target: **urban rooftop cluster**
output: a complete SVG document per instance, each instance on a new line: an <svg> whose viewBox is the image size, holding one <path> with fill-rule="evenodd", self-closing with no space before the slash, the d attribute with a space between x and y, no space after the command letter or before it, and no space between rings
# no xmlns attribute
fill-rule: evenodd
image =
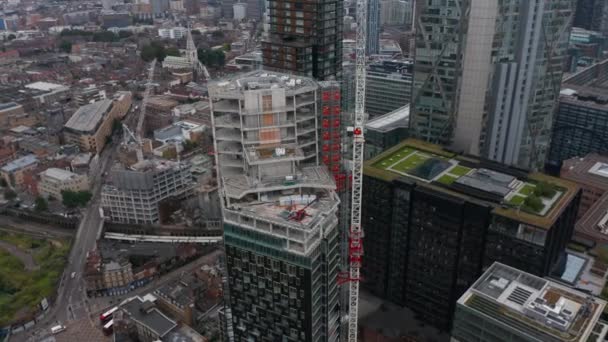
<svg viewBox="0 0 608 342"><path fill-rule="evenodd" d="M591 334L606 302L559 284L499 263L494 263L474 285L459 299L459 303L483 314L493 319L513 326L517 325L519 330L536 339L544 341L586 341Z"/></svg>

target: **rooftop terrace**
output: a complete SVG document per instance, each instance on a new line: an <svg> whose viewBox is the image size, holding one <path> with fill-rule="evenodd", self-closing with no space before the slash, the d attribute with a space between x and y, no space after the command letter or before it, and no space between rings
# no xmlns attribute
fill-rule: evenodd
<svg viewBox="0 0 608 342"><path fill-rule="evenodd" d="M494 263L460 299L458 303L503 324L514 327L518 331L541 341L585 341L592 332L606 303L601 300L553 282L524 272L499 263Z"/></svg>
<svg viewBox="0 0 608 342"><path fill-rule="evenodd" d="M410 178L423 185L458 196L472 197L493 203L496 213L521 221L525 221L533 225L547 228L551 227L561 211L577 193L578 188L575 184L565 180L536 173L521 177L523 171L504 167L499 170L493 169L491 163L465 156L461 156L435 145L411 139L409 139L366 162L364 171L366 175L389 181L402 177Z"/></svg>

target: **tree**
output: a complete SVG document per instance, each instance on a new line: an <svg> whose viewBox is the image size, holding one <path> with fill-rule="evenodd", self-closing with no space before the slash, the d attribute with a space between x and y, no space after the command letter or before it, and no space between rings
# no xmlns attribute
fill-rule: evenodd
<svg viewBox="0 0 608 342"><path fill-rule="evenodd" d="M543 205L542 200L538 197L534 195L530 195L525 199L524 203L524 207L534 212L540 212L544 207L544 203Z"/></svg>
<svg viewBox="0 0 608 342"><path fill-rule="evenodd" d="M77 29L72 30L68 29L63 29L60 35L61 36L89 36L93 35L93 32L86 31Z"/></svg>
<svg viewBox="0 0 608 342"><path fill-rule="evenodd" d="M182 55L181 54L178 48L174 47L170 47L165 50L166 55L169 56L174 56L178 57Z"/></svg>
<svg viewBox="0 0 608 342"><path fill-rule="evenodd" d="M48 210L48 204L46 200L42 197L41 198L40 196L35 199L35 210L39 212L46 211Z"/></svg>
<svg viewBox="0 0 608 342"><path fill-rule="evenodd" d="M202 49L198 49L198 53L199 59L203 64L209 67L220 67L224 66L225 62L225 53L221 50L215 50L200 48Z"/></svg>
<svg viewBox="0 0 608 342"><path fill-rule="evenodd" d="M4 198L7 200L12 200L16 198L17 196L17 195L14 191L10 189L6 189L4 192Z"/></svg>
<svg viewBox="0 0 608 342"><path fill-rule="evenodd" d="M162 45L157 42L152 42L152 43L143 47L141 53L141 58L147 62L151 62L155 57L159 61L163 61L167 54L165 49Z"/></svg>
<svg viewBox="0 0 608 342"><path fill-rule="evenodd" d="M215 31L212 33L212 37L217 39L221 39L224 38L224 33L221 31Z"/></svg>
<svg viewBox="0 0 608 342"><path fill-rule="evenodd" d="M223 50L227 52L231 51L231 45L228 43L224 43L223 46Z"/></svg>
<svg viewBox="0 0 608 342"><path fill-rule="evenodd" d="M534 190L534 194L539 197L546 197L551 198L555 195L556 191L553 185L550 184L546 182L540 182L538 183L537 183L535 188Z"/></svg>
<svg viewBox="0 0 608 342"><path fill-rule="evenodd" d="M88 191L79 191L75 192L75 191L66 190L62 192L62 202L65 206L70 208L83 207L89 202L93 195Z"/></svg>
<svg viewBox="0 0 608 342"><path fill-rule="evenodd" d="M201 32L199 30L195 29L191 31L191 34L194 35L201 35Z"/></svg>
<svg viewBox="0 0 608 342"><path fill-rule="evenodd" d="M64 52L66 53L70 53L72 48L72 44L70 41L66 40L62 40L59 45L59 49Z"/></svg>
<svg viewBox="0 0 608 342"><path fill-rule="evenodd" d="M7 187L8 185L5 179L4 178L0 178L0 186L3 187Z"/></svg>
<svg viewBox="0 0 608 342"><path fill-rule="evenodd" d="M127 38L133 35L133 33L129 31L119 31L118 36L121 39Z"/></svg>
<svg viewBox="0 0 608 342"><path fill-rule="evenodd" d="M112 134L116 134L116 132L120 131L123 127L121 121L117 119L114 119L112 127Z"/></svg>
<svg viewBox="0 0 608 342"><path fill-rule="evenodd" d="M185 152L188 152L193 150L199 146L200 145L196 142L191 140L185 140L182 144L183 147Z"/></svg>
<svg viewBox="0 0 608 342"><path fill-rule="evenodd" d="M119 37L115 34L113 32L109 31L105 31L95 32L93 35L93 41L96 42L113 42L118 41Z"/></svg>

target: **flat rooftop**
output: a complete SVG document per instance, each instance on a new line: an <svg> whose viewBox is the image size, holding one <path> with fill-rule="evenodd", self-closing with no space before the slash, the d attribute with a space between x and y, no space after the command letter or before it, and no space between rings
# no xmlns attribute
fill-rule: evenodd
<svg viewBox="0 0 608 342"><path fill-rule="evenodd" d="M566 103L573 104L580 106L592 108L603 111L608 110L608 93L607 95L608 85L600 87L598 86L581 86L569 85L560 91L560 103Z"/></svg>
<svg viewBox="0 0 608 342"><path fill-rule="evenodd" d="M218 81L210 83L208 87L210 96L216 96L229 94L238 95L242 95L245 91L266 89L285 88L287 92L307 91L311 91L317 88L315 81L309 78L268 71L258 70L247 73L238 75Z"/></svg>
<svg viewBox="0 0 608 342"><path fill-rule="evenodd" d="M599 189L608 190L608 156L603 156L595 153L591 153L585 156L572 158L564 161L561 169L560 176L563 178L574 181L577 183L592 186Z"/></svg>
<svg viewBox="0 0 608 342"><path fill-rule="evenodd" d="M153 303L148 300L145 300L138 296L119 306L128 314L129 318L145 326L156 333L158 336L163 337L166 335L177 326L176 322L170 319L156 308L155 308Z"/></svg>
<svg viewBox="0 0 608 342"><path fill-rule="evenodd" d="M493 204L495 213L540 227L550 228L554 223L565 206L567 206L578 191L578 186L572 182L538 173L524 175L522 170L508 168L494 169L495 164L444 150L440 146L412 139L408 139L365 163L364 171L365 175L388 181L392 181L401 177L408 178L422 185L457 196L484 200ZM530 206L527 198L535 195L541 202ZM541 188L537 189L538 185L547 189L542 195L538 194Z"/></svg>
<svg viewBox="0 0 608 342"><path fill-rule="evenodd" d="M75 112L65 125L65 127L79 132L95 133L94 132L106 114L110 111L113 101L109 99L98 101L81 107Z"/></svg>
<svg viewBox="0 0 608 342"><path fill-rule="evenodd" d="M42 175L61 181L67 181L71 179L76 177L80 177L79 175L69 171L63 169L55 168L49 168L41 173Z"/></svg>
<svg viewBox="0 0 608 342"><path fill-rule="evenodd" d="M384 132L391 130L395 128L409 128L410 109L410 105L408 104L404 106L393 111L380 116L373 119L367 122L365 126L366 129L371 129Z"/></svg>
<svg viewBox="0 0 608 342"><path fill-rule="evenodd" d="M575 235L585 237L583 238L591 239L596 242L603 243L608 243L608 193L606 193L595 202L579 220L575 223Z"/></svg>
<svg viewBox="0 0 608 342"><path fill-rule="evenodd" d="M15 108L22 106L14 102L9 102L7 103L0 103L0 111Z"/></svg>
<svg viewBox="0 0 608 342"><path fill-rule="evenodd" d="M519 331L542 341L550 340L567 341L586 341L596 324L607 302L557 283L532 275L511 267L496 262L484 273L468 291L464 293L458 301L459 305L465 306L488 318L513 327Z"/></svg>
<svg viewBox="0 0 608 342"><path fill-rule="evenodd" d="M63 85L46 82L35 82L24 86L26 87L25 88L29 89L42 91L47 92L53 91L59 89L66 88Z"/></svg>
<svg viewBox="0 0 608 342"><path fill-rule="evenodd" d="M30 154L12 161L3 166L0 170L4 172L13 172L29 166L34 164L38 162L38 160L36 156L32 154Z"/></svg>

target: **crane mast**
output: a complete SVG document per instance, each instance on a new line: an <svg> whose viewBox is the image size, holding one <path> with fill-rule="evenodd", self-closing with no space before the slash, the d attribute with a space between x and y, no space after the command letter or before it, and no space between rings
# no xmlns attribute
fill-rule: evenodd
<svg viewBox="0 0 608 342"><path fill-rule="evenodd" d="M365 101L366 79L366 45L367 15L368 9L367 0L356 0L356 19L357 23L356 38L356 82L355 105L353 136L353 157L352 182L351 220L349 242L349 264L350 268L348 276L349 292L348 333L348 342L357 342L359 294L360 269L363 255L363 229L361 225L362 187L364 150Z"/></svg>
<svg viewBox="0 0 608 342"><path fill-rule="evenodd" d="M153 85L152 81L153 81L156 64L157 60L155 58L151 63L149 70L147 81L140 112L138 119L135 133L136 133L137 142L138 146L136 150L136 154L138 162L143 161L143 126L146 114L146 110L147 104Z"/></svg>

